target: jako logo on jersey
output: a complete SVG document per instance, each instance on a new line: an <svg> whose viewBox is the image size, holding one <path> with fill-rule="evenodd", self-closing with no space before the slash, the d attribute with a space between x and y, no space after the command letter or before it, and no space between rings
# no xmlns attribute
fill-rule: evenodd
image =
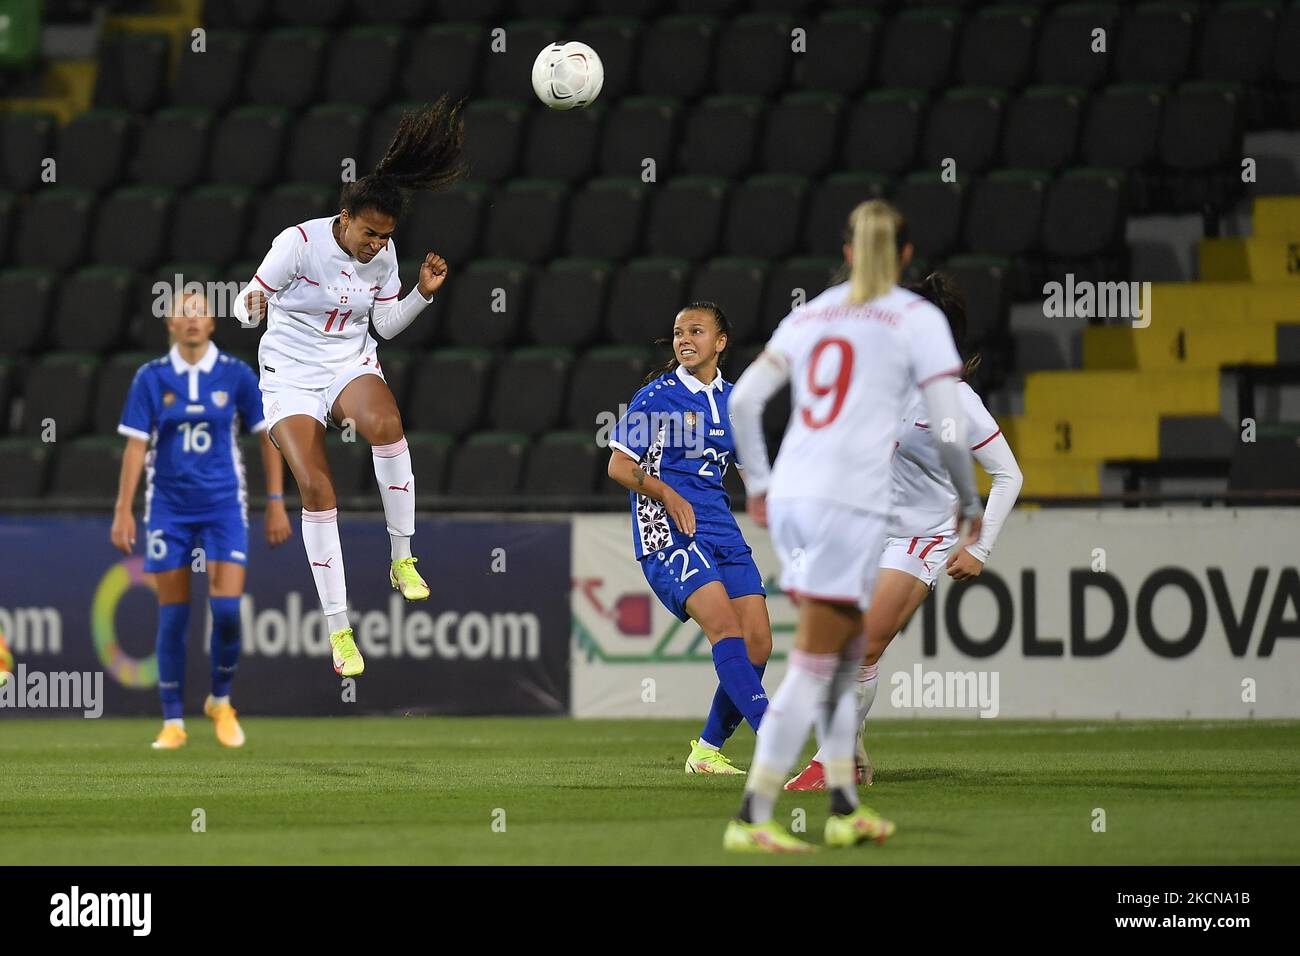
<svg viewBox="0 0 1300 956"><path fill-rule="evenodd" d="M709 430L709 436L714 437L725 436L725 429L719 428L714 428Z"/></svg>
<svg viewBox="0 0 1300 956"><path fill-rule="evenodd" d="M216 407L221 408L226 405L229 397L227 392L223 390L211 392L212 401Z"/></svg>
<svg viewBox="0 0 1300 956"><path fill-rule="evenodd" d="M435 613L409 609L406 601L394 592L386 610L372 609L351 618L357 645L367 658L399 658L455 660L536 660L540 658L540 619L532 612L466 610ZM251 595L243 596L241 614L244 653L249 656L276 657L330 657L329 629L318 607L304 613L302 593L291 591L286 596L283 608L256 609ZM314 592L310 604L317 604Z"/></svg>

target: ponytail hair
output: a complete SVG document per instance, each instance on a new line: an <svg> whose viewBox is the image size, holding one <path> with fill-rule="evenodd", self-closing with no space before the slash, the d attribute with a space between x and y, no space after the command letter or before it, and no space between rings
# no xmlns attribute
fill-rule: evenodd
<svg viewBox="0 0 1300 956"><path fill-rule="evenodd" d="M464 137L462 102L452 103L448 97L442 96L430 106L404 112L387 151L371 173L342 187L339 206L353 215L369 207L397 219L404 212L407 190L438 189L463 177L466 171L463 159Z"/></svg>
<svg viewBox="0 0 1300 956"><path fill-rule="evenodd" d="M879 297L898 284L900 272L900 254L907 242L906 224L901 214L891 205L883 200L873 199L861 203L851 211L844 240L851 245L850 284L849 304L861 304Z"/></svg>
<svg viewBox="0 0 1300 956"><path fill-rule="evenodd" d="M700 300L686 304L677 314L690 311L704 311L712 313L716 322L718 333L731 338L731 326L729 320L721 307L712 301ZM668 361L649 372L642 382L642 387L662 375L675 369L679 363L674 352ZM655 345L672 345L671 339L661 338L656 340ZM724 350L719 356L719 373L728 353Z"/></svg>
<svg viewBox="0 0 1300 956"><path fill-rule="evenodd" d="M968 322L966 296L952 277L940 272L932 272L919 282L909 284L906 288L921 296L941 310L947 318L954 341L964 361L963 378L968 378L979 366L982 357L977 353L968 356L965 347L965 340Z"/></svg>

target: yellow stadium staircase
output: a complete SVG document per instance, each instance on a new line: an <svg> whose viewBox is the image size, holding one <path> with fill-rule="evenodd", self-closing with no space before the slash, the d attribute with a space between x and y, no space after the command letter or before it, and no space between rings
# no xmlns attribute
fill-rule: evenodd
<svg viewBox="0 0 1300 956"><path fill-rule="evenodd" d="M1089 326L1083 333L1083 370L1032 372L1025 377L1024 414L999 420L1023 467L1025 496L1067 496L1100 494L1102 467L1107 460L1154 461L1160 457L1160 421L1163 416L1220 415L1220 368L1237 364L1270 365L1276 363L1279 325L1300 325L1300 197L1267 197L1254 200L1251 238L1202 240L1199 251L1201 282L1152 284L1147 327Z"/></svg>

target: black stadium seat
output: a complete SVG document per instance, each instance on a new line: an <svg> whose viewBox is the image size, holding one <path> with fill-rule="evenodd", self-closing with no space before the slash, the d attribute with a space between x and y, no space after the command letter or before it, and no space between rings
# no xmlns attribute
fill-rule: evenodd
<svg viewBox="0 0 1300 956"><path fill-rule="evenodd" d="M658 20L649 26L642 35L637 87L642 93L658 97L670 97L688 101L698 98L707 88L714 59L713 49L718 30L718 21L708 16L676 16Z"/></svg>
<svg viewBox="0 0 1300 956"><path fill-rule="evenodd" d="M271 11L274 21L288 25L297 26L329 27L337 24L350 9L353 0L312 0L308 3L303 0L271 0Z"/></svg>
<svg viewBox="0 0 1300 956"><path fill-rule="evenodd" d="M680 177L655 189L646 232L645 248L651 255L676 256L695 261L710 257L718 247L728 182L724 179L701 177Z"/></svg>
<svg viewBox="0 0 1300 956"><path fill-rule="evenodd" d="M1049 177L1036 171L998 170L971 186L969 213L966 220L965 246L976 253L1009 256L1024 256L1036 248Z"/></svg>
<svg viewBox="0 0 1300 956"><path fill-rule="evenodd" d="M12 192L0 191L0 262L7 261L10 238L16 219L16 198Z"/></svg>
<svg viewBox="0 0 1300 956"><path fill-rule="evenodd" d="M279 170L290 123L290 114L287 110L257 106L246 106L234 110L223 117L215 132L210 167L210 177L214 183L258 187L270 185ZM258 148L249 148L254 142Z"/></svg>
<svg viewBox="0 0 1300 956"><path fill-rule="evenodd" d="M374 4L366 0L356 0L351 7L352 16L365 20L388 24L418 24L428 12L428 0L387 0L382 4Z"/></svg>
<svg viewBox="0 0 1300 956"><path fill-rule="evenodd" d="M794 85L803 90L835 92L844 95L855 95L865 88L876 60L875 48L879 37L879 18L872 11L858 10L827 11L818 21L806 26L807 53L794 57Z"/></svg>
<svg viewBox="0 0 1300 956"><path fill-rule="evenodd" d="M1029 88L1008 105L1003 131L1001 154L1003 164L1009 167L1055 171L1069 164L1075 154L1083 110L1084 94L1082 90L1048 87Z"/></svg>
<svg viewBox="0 0 1300 956"><path fill-rule="evenodd" d="M634 70L641 38L641 24L634 18L615 16L586 19L577 25L573 33L599 52L604 70L604 80L600 97L608 102L620 101L632 88L635 76Z"/></svg>
<svg viewBox="0 0 1300 956"><path fill-rule="evenodd" d="M521 102L510 100L480 100L470 103L465 112L465 155L469 173L472 178L495 183L510 176L516 171L523 141L523 129L527 114Z"/></svg>
<svg viewBox="0 0 1300 956"><path fill-rule="evenodd" d="M105 198L99 205L91 243L91 258L96 263L138 270L147 269L160 261L166 253L166 243L173 204L173 196L170 190L144 186L136 186L122 189Z"/></svg>
<svg viewBox="0 0 1300 956"><path fill-rule="evenodd" d="M1193 2L1158 1L1139 4L1135 9L1123 13L1120 24L1118 43L1113 47L1115 58L1114 77L1118 82L1176 84L1188 76L1191 68L1197 27L1198 5Z"/></svg>
<svg viewBox="0 0 1300 956"><path fill-rule="evenodd" d="M842 257L832 258L796 258L774 265L768 277L758 338L765 340L769 338L779 322L789 314L795 306L809 301L830 286L833 274L842 265Z"/></svg>
<svg viewBox="0 0 1300 956"><path fill-rule="evenodd" d="M109 189L120 180L129 154L133 147L138 122L130 113L120 110L96 109L81 114L69 122L61 131L56 155L58 184L97 191Z"/></svg>
<svg viewBox="0 0 1300 956"><path fill-rule="evenodd" d="M1070 86L1090 89L1101 85L1107 77L1115 50L1117 9L1116 4L1105 2L1070 3L1056 8L1043 21L1037 45L1036 66L1036 79L1039 83ZM1093 34L1099 30L1104 32L1106 54L1095 52L1094 45L1100 39Z"/></svg>
<svg viewBox="0 0 1300 956"><path fill-rule="evenodd" d="M498 258L513 259L532 264L549 258L556 253L560 239L559 230L563 217L567 193L563 182L548 180L515 180L496 192L487 215L484 242L485 254Z"/></svg>
<svg viewBox="0 0 1300 956"><path fill-rule="evenodd" d="M503 260L482 259L472 263L458 275L445 305L445 327L449 341L455 345L488 348L499 347L511 343L522 323L526 308L526 291L527 267L522 263Z"/></svg>
<svg viewBox="0 0 1300 956"><path fill-rule="evenodd" d="M5 353L20 354L31 351L44 340L48 327L47 321L58 290L57 275L51 270L25 268L11 268L0 271L0 338L5 344Z"/></svg>
<svg viewBox="0 0 1300 956"><path fill-rule="evenodd" d="M603 475L605 458L597 447L590 432L561 432L549 432L533 443L527 460L523 482L523 492L528 495L578 498L588 496L594 491L599 475ZM4 445L0 442L0 458Z"/></svg>
<svg viewBox="0 0 1300 956"><path fill-rule="evenodd" d="M844 102L840 96L818 93L796 93L788 96L770 109L764 130L760 155L763 170L767 172L811 176L819 176L834 165L839 138L839 121Z"/></svg>
<svg viewBox="0 0 1300 956"><path fill-rule="evenodd" d="M877 172L897 176L912 168L919 147L925 114L925 96L916 92L903 90L884 90L870 93L863 99L847 107L841 163L844 170Z"/></svg>
<svg viewBox="0 0 1300 956"><path fill-rule="evenodd" d="M1257 84L1266 78L1271 68L1271 55L1281 22L1280 7L1266 0L1223 3L1208 13L1202 27L1197 60L1197 71L1203 79Z"/></svg>
<svg viewBox="0 0 1300 956"><path fill-rule="evenodd" d="M181 198L176 207L170 241L172 254L178 259L212 262L220 266L228 264L241 254L252 205L252 195L249 190L236 186L203 186Z"/></svg>
<svg viewBox="0 0 1300 956"><path fill-rule="evenodd" d="M766 275L766 261L750 259L723 258L713 260L697 270L692 278L687 299L691 301L712 301L722 308L733 329L727 348L732 352L756 335Z"/></svg>
<svg viewBox="0 0 1300 956"><path fill-rule="evenodd" d="M370 170L362 167L364 140L368 114L361 107L338 104L314 106L297 120L289 136L285 172L292 181L331 185L337 190L343 185L344 161L350 161L351 178L358 179Z"/></svg>
<svg viewBox="0 0 1300 956"><path fill-rule="evenodd" d="M55 428L54 436L59 442L86 433L90 423L90 404L99 363L98 356L80 352L54 352L46 355L28 369L24 393L24 404L21 428L23 434L33 437L43 437L46 420L52 421Z"/></svg>
<svg viewBox="0 0 1300 956"><path fill-rule="evenodd" d="M944 182L937 173L919 172L910 175L899 185L894 197L894 202L907 221L911 240L918 256L929 258L945 255L956 247L960 237L963 218L964 188L959 177L958 182Z"/></svg>
<svg viewBox="0 0 1300 956"><path fill-rule="evenodd" d="M530 90L532 66L537 55L548 44L564 38L564 24L557 20L526 19L510 21L504 24L505 49L496 53L490 44L484 54L481 93L487 97L522 97ZM489 24L494 28L501 27L500 21ZM522 11L532 13L525 4Z"/></svg>
<svg viewBox="0 0 1300 956"><path fill-rule="evenodd" d="M251 52L245 72L243 94L247 103L301 110L317 99L328 41L325 31L308 27L298 28L279 28L263 35ZM330 68L339 68L335 63Z"/></svg>
<svg viewBox="0 0 1300 956"><path fill-rule="evenodd" d="M677 126L681 108L677 101L660 97L632 97L620 101L609 113L606 119L600 153L599 169L603 176L643 178L646 170L646 160L654 160L655 181L664 182L670 176L677 140Z"/></svg>
<svg viewBox="0 0 1300 956"><path fill-rule="evenodd" d="M1091 166L1122 169L1139 169L1152 164L1156 159L1165 97L1159 88L1139 85L1121 85L1108 88L1091 98L1081 140L1083 161Z"/></svg>
<svg viewBox="0 0 1300 956"><path fill-rule="evenodd" d="M208 29L206 33L203 48L197 51L190 42L182 45L176 79L171 88L171 100L174 105L222 111L230 107L241 89L249 44L248 36L237 30Z"/></svg>
<svg viewBox="0 0 1300 956"><path fill-rule="evenodd" d="M134 274L127 270L98 266L92 266L65 277L61 283L57 305L55 309L51 340L53 348L103 354L115 347L121 339L134 288Z"/></svg>
<svg viewBox="0 0 1300 956"><path fill-rule="evenodd" d="M555 259L535 276L532 292L529 298L527 326L530 339L534 342L554 346L573 347L587 345L599 331L611 270L610 263L594 259Z"/></svg>
<svg viewBox="0 0 1300 956"><path fill-rule="evenodd" d="M724 232L723 249L727 255L774 259L790 256L798 249L800 242L803 210L808 188L807 180L792 176L765 175L752 178L733 189Z"/></svg>
<svg viewBox="0 0 1300 956"><path fill-rule="evenodd" d="M479 249L485 209L489 199L490 190L485 184L471 182L461 182L447 188L431 192L418 192L411 196L409 204L399 223L395 242L399 255L404 259L420 259L431 250L443 256L453 268L458 269L468 264Z"/></svg>
<svg viewBox="0 0 1300 956"><path fill-rule="evenodd" d="M957 177L964 182L990 167L999 152L1001 124L1005 108L1005 97L997 90L977 88L964 88L951 91L931 105L922 146L922 168L937 170L949 159L955 160Z"/></svg>
<svg viewBox="0 0 1300 956"><path fill-rule="evenodd" d="M994 257L976 256L959 256L949 259L942 270L953 278L966 297L968 320L965 345L969 351L992 350L1004 336L1010 305L1009 269L1006 260Z"/></svg>
<svg viewBox="0 0 1300 956"><path fill-rule="evenodd" d="M307 183L298 183L276 187L254 204L253 220L244 243L242 256L259 263L267 254L275 237L290 226L332 214L337 209L337 191L331 187Z"/></svg>
<svg viewBox="0 0 1300 956"><path fill-rule="evenodd" d="M0 115L0 172L6 188L22 192L28 191L42 181L43 163L52 153L52 147L58 123L53 114L34 112Z"/></svg>
<svg viewBox="0 0 1300 956"><path fill-rule="evenodd" d="M1055 259L1085 259L1103 255L1122 245L1127 200L1122 173L1112 170L1078 169L1068 171L1050 185L1045 202L1041 241L1044 251Z"/></svg>
<svg viewBox="0 0 1300 956"><path fill-rule="evenodd" d="M689 111L686 117L678 157L678 167L681 172L692 175L709 175L733 178L745 174L752 164L765 105L761 98L749 96L720 96L708 98Z"/></svg>
<svg viewBox="0 0 1300 956"><path fill-rule="evenodd" d="M453 495L469 497L511 495L517 492L520 484L527 447L527 436L511 432L482 432L470 436L454 453L448 484L448 492Z"/></svg>
<svg viewBox="0 0 1300 956"><path fill-rule="evenodd" d="M569 183L586 180L592 173L600 142L599 136L604 112L604 106L594 105L590 108L567 111L556 111L538 107L529 123L528 138L523 157L523 173L532 178L560 180Z"/></svg>
<svg viewBox="0 0 1300 956"><path fill-rule="evenodd" d="M593 179L571 197L564 244L566 253L573 256L596 257L617 260L625 259L635 254L640 245L641 231L650 190L647 185L634 178Z"/></svg>
<svg viewBox="0 0 1300 956"><path fill-rule="evenodd" d="M438 432L415 432L407 431L406 436L411 455L412 467L417 493L423 495L442 495L445 491L447 474L453 443L452 436Z"/></svg>
<svg viewBox="0 0 1300 956"><path fill-rule="evenodd" d="M530 347L515 351L503 359L497 370L496 383L491 400L489 424L494 429L535 435L558 426L562 416L569 372L573 361L572 353L565 349L550 347Z"/></svg>
<svg viewBox="0 0 1300 956"><path fill-rule="evenodd" d="M617 415L620 405L625 405L640 387L643 379L650 369L650 354L646 348L611 346L601 346L589 350L579 357L573 368L566 415L568 428L592 433L600 427L600 415L604 413Z"/></svg>
<svg viewBox="0 0 1300 956"><path fill-rule="evenodd" d="M129 388L140 367L158 356L147 352L126 352L112 355L101 367L97 382L93 407L92 426L94 433L104 435L115 434L122 415Z"/></svg>
<svg viewBox="0 0 1300 956"><path fill-rule="evenodd" d="M170 38L163 33L111 32L105 35L98 50L94 106L125 109L137 113L150 113L161 102L166 81Z"/></svg>
<svg viewBox="0 0 1300 956"><path fill-rule="evenodd" d="M65 271L83 263L83 252L88 242L94 199L92 194L82 190L60 187L52 187L36 193L25 208L20 221L15 244L18 264L27 266Z"/></svg>
<svg viewBox="0 0 1300 956"><path fill-rule="evenodd" d="M132 178L139 184L185 189L195 184L206 169L211 138L215 120L212 112L203 109L171 108L156 112L142 130L139 145L131 164Z"/></svg>
<svg viewBox="0 0 1300 956"><path fill-rule="evenodd" d="M1165 107L1160 133L1160 158L1163 165L1177 171L1206 171L1225 168L1240 162L1242 126L1241 98L1237 89L1229 85L1205 82L1187 84L1169 97Z"/></svg>
<svg viewBox="0 0 1300 956"><path fill-rule="evenodd" d="M967 19L963 26L957 59L956 78L962 85L991 87L1007 90L1019 88L1026 82L1032 71L1039 12L1028 6L1006 6L996 5L981 10Z"/></svg>
<svg viewBox="0 0 1300 956"><path fill-rule="evenodd" d="M440 431L455 436L465 435L479 425L483 417L493 365L491 353L480 349L445 349L430 354L414 369L403 417L406 428L415 431Z"/></svg>
<svg viewBox="0 0 1300 956"><path fill-rule="evenodd" d="M959 21L955 12L947 9L913 8L903 10L893 18L886 29L879 56L879 82L884 87L915 89L930 92L942 88L948 79L955 51Z"/></svg>
<svg viewBox="0 0 1300 956"><path fill-rule="evenodd" d="M658 339L668 339L677 310L685 303L686 282L689 271L688 263L679 259L651 259L632 260L613 276L606 314L606 340L620 345L648 346Z"/></svg>
<svg viewBox="0 0 1300 956"><path fill-rule="evenodd" d="M887 197L890 181L878 175L861 173L838 173L825 178L815 187L809 200L801 247L807 253L824 256L839 256L844 241L843 231L853 208L860 203L872 199Z"/></svg>
<svg viewBox="0 0 1300 956"><path fill-rule="evenodd" d="M60 439L53 466L48 496L67 499L106 498L112 497L112 486L105 482L105 476L120 473L125 442L120 436L91 436L68 441Z"/></svg>
<svg viewBox="0 0 1300 956"><path fill-rule="evenodd" d="M0 498L10 501L41 496L45 489L49 463L53 450L57 445L26 438L0 438Z"/></svg>
<svg viewBox="0 0 1300 956"><path fill-rule="evenodd" d="M719 37L715 54L713 89L723 94L773 97L785 86L793 60L791 30L793 25L788 13L756 13L735 17L724 26Z"/></svg>
<svg viewBox="0 0 1300 956"><path fill-rule="evenodd" d="M375 108L390 101L405 51L405 33L399 28L388 26L365 26L352 28L336 35L325 61L329 66L347 64L345 69L326 68L324 78L324 97L327 102Z"/></svg>
<svg viewBox="0 0 1300 956"><path fill-rule="evenodd" d="M402 96L415 101L432 101L444 93L455 100L473 93L481 57L489 55L487 31L479 24L456 22L452 23L435 23L412 37L400 79ZM363 5L378 8L375 4Z"/></svg>

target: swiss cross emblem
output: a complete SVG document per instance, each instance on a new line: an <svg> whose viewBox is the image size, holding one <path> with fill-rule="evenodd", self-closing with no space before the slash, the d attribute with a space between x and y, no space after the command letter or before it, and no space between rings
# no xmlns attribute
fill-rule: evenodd
<svg viewBox="0 0 1300 956"><path fill-rule="evenodd" d="M340 295L339 300L340 304L346 304L348 300L347 295Z"/></svg>

